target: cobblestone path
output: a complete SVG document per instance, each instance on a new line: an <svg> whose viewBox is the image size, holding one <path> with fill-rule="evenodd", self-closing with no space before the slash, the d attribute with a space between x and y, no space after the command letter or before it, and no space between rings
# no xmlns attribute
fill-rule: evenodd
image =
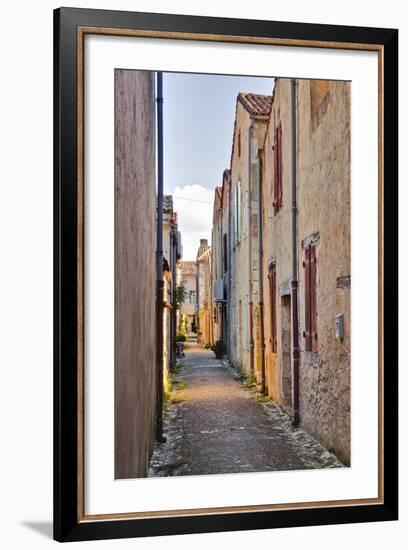
<svg viewBox="0 0 408 550"><path fill-rule="evenodd" d="M302 430L293 428L290 419L271 401L258 403L254 397L254 390L246 387L238 380L234 370L225 363L214 358L214 354L195 343L189 343L182 364L180 389L175 391L173 402L169 405L165 418L165 434L168 442L156 446L151 462L149 476L220 474L229 473L335 467L344 466L312 437Z"/></svg>

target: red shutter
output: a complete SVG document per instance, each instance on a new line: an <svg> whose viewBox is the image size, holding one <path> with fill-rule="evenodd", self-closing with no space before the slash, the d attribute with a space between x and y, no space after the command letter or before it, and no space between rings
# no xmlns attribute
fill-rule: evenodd
<svg viewBox="0 0 408 550"><path fill-rule="evenodd" d="M276 353L277 349L276 322L276 265L272 262L269 267L269 272L268 276L269 280L270 302L270 320L271 326L270 330L271 342L271 346L272 352Z"/></svg>
<svg viewBox="0 0 408 550"><path fill-rule="evenodd" d="M305 329L304 333L305 341L305 351L311 351L311 328L310 324L311 318L310 313L311 309L310 290L311 290L310 283L310 245L305 250L305 257L304 261L305 275Z"/></svg>
<svg viewBox="0 0 408 550"><path fill-rule="evenodd" d="M276 214L278 210L278 181L279 176L278 157L278 134L277 129L275 131L273 151L274 161L274 182L273 201L274 213Z"/></svg>
<svg viewBox="0 0 408 550"><path fill-rule="evenodd" d="M310 311L310 315L311 319L310 323L311 333L311 347L312 351L317 352L317 315L316 292L317 283L316 270L316 246L310 246Z"/></svg>
<svg viewBox="0 0 408 550"><path fill-rule="evenodd" d="M317 288L316 249L314 245L309 245L305 250L305 258L304 262L305 272L305 329L304 333L305 341L305 350L316 352L318 348L317 345L317 309L316 294Z"/></svg>

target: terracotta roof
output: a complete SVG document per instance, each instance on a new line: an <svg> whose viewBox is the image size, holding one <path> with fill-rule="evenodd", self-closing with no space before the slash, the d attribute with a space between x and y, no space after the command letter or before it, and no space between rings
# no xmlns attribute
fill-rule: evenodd
<svg viewBox="0 0 408 550"><path fill-rule="evenodd" d="M239 101L253 118L263 120L267 120L270 112L272 101L272 95L263 95L251 93L244 93L240 92L238 96Z"/></svg>

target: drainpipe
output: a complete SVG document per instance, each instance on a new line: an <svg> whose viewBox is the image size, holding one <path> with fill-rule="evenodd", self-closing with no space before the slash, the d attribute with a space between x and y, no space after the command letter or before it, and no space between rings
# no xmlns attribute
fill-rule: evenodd
<svg viewBox="0 0 408 550"><path fill-rule="evenodd" d="M248 225L247 229L248 233L248 242L249 282L249 334L250 356L250 374L253 375L254 371L254 350L253 327L253 313L252 290L252 254L251 231L251 227L252 197L251 193L252 181L252 136L253 122L251 122L248 131L248 200L247 211Z"/></svg>
<svg viewBox="0 0 408 550"><path fill-rule="evenodd" d="M163 87L162 72L157 72L157 94L156 98L157 112L157 152L158 158L157 211L157 294L156 298L157 350L156 405L156 438L158 442L165 442L163 435L163 311L164 307L163 300L164 283L163 274Z"/></svg>
<svg viewBox="0 0 408 550"><path fill-rule="evenodd" d="M227 353L229 361L232 363L232 341L231 337L232 333L232 262L231 229L232 224L231 221L231 177L229 173L228 178L228 226L227 249L227 332L228 330L227 339L228 340L227 347Z"/></svg>
<svg viewBox="0 0 408 550"><path fill-rule="evenodd" d="M261 350L261 393L266 394L266 380L265 357L264 324L264 314L263 291L263 233L262 235L263 227L263 211L262 178L262 159L259 155L258 162L258 261L259 295L260 334Z"/></svg>
<svg viewBox="0 0 408 550"><path fill-rule="evenodd" d="M296 100L297 82L294 78L291 82L291 148L292 198L292 203L291 207L292 215L292 279L291 283L292 303L292 396L293 418L293 425L298 427L299 423L299 343L298 310L298 269L297 246L297 159L297 131L296 108Z"/></svg>

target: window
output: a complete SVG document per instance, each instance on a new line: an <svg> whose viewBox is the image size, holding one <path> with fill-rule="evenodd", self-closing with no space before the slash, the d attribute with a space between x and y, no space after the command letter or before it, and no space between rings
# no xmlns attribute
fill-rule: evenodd
<svg viewBox="0 0 408 550"><path fill-rule="evenodd" d="M237 138L237 142L238 156L239 158L241 155L241 134L239 131Z"/></svg>
<svg viewBox="0 0 408 550"><path fill-rule="evenodd" d="M274 262L269 265L268 277L269 281L270 308L270 335L271 349L273 353L277 353L277 340L276 319L277 315L276 314L276 265Z"/></svg>
<svg viewBox="0 0 408 550"><path fill-rule="evenodd" d="M273 205L275 214L282 208L283 204L283 196L282 173L282 128L281 122L275 130L274 147L273 145L274 157L274 198Z"/></svg>
<svg viewBox="0 0 408 550"><path fill-rule="evenodd" d="M305 273L305 330L303 334L305 341L305 350L308 351L317 352L317 339L318 335L317 330L317 319L316 296L316 285L317 281L316 274L316 246L311 244L305 248L305 258L303 262Z"/></svg>

